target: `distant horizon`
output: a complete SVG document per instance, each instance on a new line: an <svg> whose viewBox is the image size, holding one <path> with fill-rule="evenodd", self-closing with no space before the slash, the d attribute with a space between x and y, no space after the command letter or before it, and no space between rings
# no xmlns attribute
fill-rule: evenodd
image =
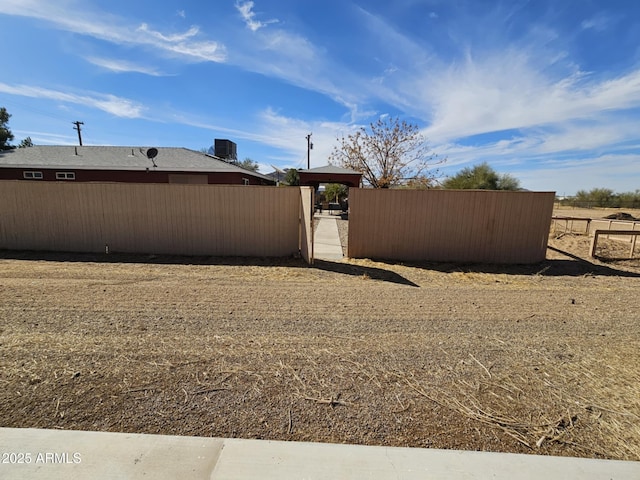
<svg viewBox="0 0 640 480"><path fill-rule="evenodd" d="M640 132L637 127L640 102L640 4L621 0L510 2L478 0L399 0L392 3L372 0L361 5L352 1L305 2L225 0L216 3L184 2L178 8L168 1L146 2L59 0L0 0L0 25L7 41L0 90L0 105L8 109L15 145L28 136L37 145L78 145L74 122L82 122L83 145L181 147L193 150L209 149L216 137L236 142L238 159L250 158L259 164L261 174L275 168L307 168L307 135L312 134L311 168L326 165L337 139L383 117L398 117L420 127L435 154L448 161L438 168L449 177L464 168L486 162L499 173L514 175L526 190L554 191L560 196L572 196L580 190L606 188L620 193L637 191L640 174Z"/></svg>

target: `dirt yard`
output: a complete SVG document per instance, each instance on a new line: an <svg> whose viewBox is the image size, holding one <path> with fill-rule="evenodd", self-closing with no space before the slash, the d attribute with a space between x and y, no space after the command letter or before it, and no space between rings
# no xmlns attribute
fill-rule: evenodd
<svg viewBox="0 0 640 480"><path fill-rule="evenodd" d="M0 426L94 430L464 449L640 460L640 260L589 260L587 237L563 234L551 237L547 261L538 265L509 267L442 264L405 265L360 260L342 264L319 262L312 268L297 260L259 260L101 255L76 255L0 252ZM602 253L628 252L628 247L604 240Z"/></svg>

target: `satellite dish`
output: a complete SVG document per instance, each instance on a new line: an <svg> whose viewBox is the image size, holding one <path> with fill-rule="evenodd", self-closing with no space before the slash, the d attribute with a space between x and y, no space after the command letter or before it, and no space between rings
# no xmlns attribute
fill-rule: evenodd
<svg viewBox="0 0 640 480"><path fill-rule="evenodd" d="M158 149L156 148L149 148L146 152L148 159L153 160L158 154Z"/></svg>
<svg viewBox="0 0 640 480"><path fill-rule="evenodd" d="M152 162L154 167L158 167L157 166L155 162L154 159L158 154L158 149L156 148L149 148L148 150L147 148L146 154L147 158Z"/></svg>

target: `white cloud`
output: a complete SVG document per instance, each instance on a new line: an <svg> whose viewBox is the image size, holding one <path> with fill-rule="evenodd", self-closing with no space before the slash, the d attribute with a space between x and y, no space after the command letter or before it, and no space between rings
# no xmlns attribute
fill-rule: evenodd
<svg viewBox="0 0 640 480"><path fill-rule="evenodd" d="M179 34L166 35L156 31L151 30L146 23L142 23L137 30L148 34L152 37L157 39L168 44L172 44L173 43L178 44L187 41L195 36L199 33L199 28L194 26L193 26L186 32Z"/></svg>
<svg viewBox="0 0 640 480"><path fill-rule="evenodd" d="M132 63L127 61L94 57L87 57L84 59L95 65L116 73L122 73L129 72L140 73L152 76L169 76L169 75L158 71L152 68Z"/></svg>
<svg viewBox="0 0 640 480"><path fill-rule="evenodd" d="M425 131L430 138L440 140L463 137L481 133L554 124L580 119L594 119L610 111L631 109L640 106L640 70L633 71L614 79L597 80L578 72L558 79L546 74L529 61L528 56L521 53L504 53L480 62L470 58L462 65L454 65L438 78L427 78L414 88L420 89L415 102L421 104L423 112L429 109L433 112L431 126Z"/></svg>
<svg viewBox="0 0 640 480"><path fill-rule="evenodd" d="M362 92L350 87L359 83L353 79L360 76L346 68L335 64L325 51L317 47L304 36L278 28L256 31L251 37L242 39L241 45L237 45L229 62L249 71L280 79L295 86L323 94L350 109L355 105L359 105Z"/></svg>
<svg viewBox="0 0 640 480"><path fill-rule="evenodd" d="M109 94L101 94L95 93L88 95L80 95L42 88L24 85L20 85L12 86L4 83L0 83L0 92L7 94L35 98L53 100L67 103L71 103L95 108L119 117L132 118L141 118L144 107L140 104L131 100Z"/></svg>
<svg viewBox="0 0 640 480"><path fill-rule="evenodd" d="M279 21L277 19L273 19L262 22L262 21L255 20L256 13L253 10L254 5L254 1L247 1L243 2L238 2L234 5L241 15L246 25L251 31L255 32L269 24L276 23Z"/></svg>
<svg viewBox="0 0 640 480"><path fill-rule="evenodd" d="M51 23L60 29L96 38L120 45L129 45L152 48L161 53L179 57L189 61L199 61L224 62L226 58L226 47L220 43L210 40L195 40L200 33L198 27L192 27L184 33L167 34L151 29L145 22L136 27L123 18L100 11L88 10L85 3L80 3L74 0L61 0L53 3L48 0L3 0L0 4L0 13L11 15L28 17ZM73 15L68 14L72 11Z"/></svg>
<svg viewBox="0 0 640 480"><path fill-rule="evenodd" d="M393 28L386 19L360 9L361 16L369 31L377 33L382 45L388 46L387 58L393 62L394 69L358 85L343 85L348 89L368 93L370 101L382 101L408 115L422 120L429 126L424 130L430 140L441 143L460 138L492 132L566 125L581 120L593 122L590 126L574 124L570 135L578 140L581 131L591 136L589 143L605 145L613 132L607 128L611 121L611 113L624 111L640 106L640 70L632 70L613 77L584 73L573 61L566 49L567 45L561 33L544 24L532 22L530 29L508 38L490 25L504 20L504 12L489 12L481 23L485 26L479 42L473 42L473 33L467 32L465 20L449 28L452 50L444 56L424 44L419 44L410 36ZM591 20L591 25L604 24L603 15ZM547 148L561 148L547 140ZM376 53L385 61L384 48ZM563 136L568 140L569 132Z"/></svg>
<svg viewBox="0 0 640 480"><path fill-rule="evenodd" d="M603 118L601 122L594 123L570 122L565 124L553 131L541 135L541 142L537 150L541 153L550 154L565 152L576 152L602 149L603 147L608 149L620 144L637 138L637 129L634 122L627 118L611 118L607 120Z"/></svg>
<svg viewBox="0 0 640 480"><path fill-rule="evenodd" d="M626 118L609 117L609 123L571 122L556 126L526 129L507 139L487 141L479 145L463 145L455 143L435 144L434 149L440 156L449 158L442 170L448 175L456 174L462 167L487 162L499 172L509 173L521 180L523 187L536 190L553 190L563 194L574 194L577 189L587 189L604 186L619 191L636 190L635 179L640 171L640 155L631 153L639 148L634 143L637 135L633 127L635 123Z"/></svg>
<svg viewBox="0 0 640 480"><path fill-rule="evenodd" d="M552 164L547 168L543 165L532 170L512 171L515 176L520 179L524 187L533 190L550 190L555 191L560 195L573 195L579 190L590 190L594 188L609 188L618 192L636 191L638 184L632 180L640 176L640 155L634 154L606 154L601 156L560 164Z"/></svg>
<svg viewBox="0 0 640 480"><path fill-rule="evenodd" d="M40 132L17 130L13 132L16 134L16 138L23 138L30 137L35 145L77 145L77 135L64 135L47 132Z"/></svg>
<svg viewBox="0 0 640 480"><path fill-rule="evenodd" d="M334 122L310 121L285 116L271 108L266 108L256 114L254 118L245 120L242 129L236 129L209 123L184 117L175 117L174 121L187 125L229 135L235 140L244 140L265 146L275 150L276 154L269 154L261 153L259 157L254 159L260 161L264 164L272 163L282 168L307 168L307 145L306 136L311 133L311 140L314 146L310 156L312 168L326 165L331 152L338 136L350 133L354 127L346 123Z"/></svg>
<svg viewBox="0 0 640 480"><path fill-rule="evenodd" d="M184 19L186 18L186 14L185 10L178 10L176 13L178 16Z"/></svg>
<svg viewBox="0 0 640 480"><path fill-rule="evenodd" d="M606 30L612 26L614 22L614 19L608 15L604 13L600 13L592 17L581 22L581 28L584 30L593 30L597 32L602 32Z"/></svg>

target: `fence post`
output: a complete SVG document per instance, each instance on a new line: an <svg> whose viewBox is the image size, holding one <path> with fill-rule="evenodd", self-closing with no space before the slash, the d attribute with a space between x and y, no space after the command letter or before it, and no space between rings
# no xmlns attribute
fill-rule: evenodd
<svg viewBox="0 0 640 480"><path fill-rule="evenodd" d="M594 232L594 236L592 237L590 249L590 255L591 257L595 257L595 253L597 245L597 241L599 232L599 230L595 230Z"/></svg>

